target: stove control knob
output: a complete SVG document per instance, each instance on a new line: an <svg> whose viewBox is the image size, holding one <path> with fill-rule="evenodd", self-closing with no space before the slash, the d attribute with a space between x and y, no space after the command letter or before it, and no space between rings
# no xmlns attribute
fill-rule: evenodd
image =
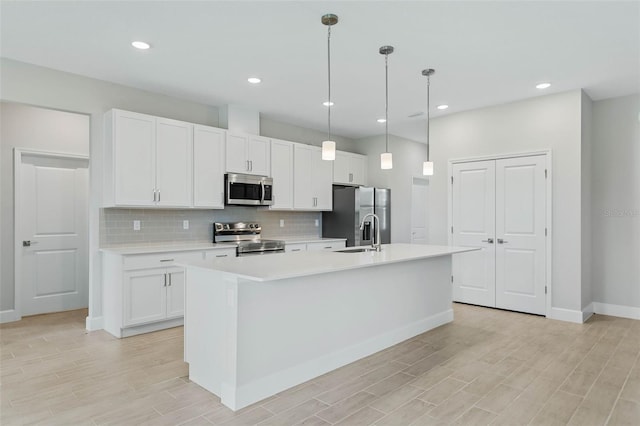
<svg viewBox="0 0 640 426"><path fill-rule="evenodd" d="M255 226L253 224L249 224L249 228L253 228Z"/></svg>

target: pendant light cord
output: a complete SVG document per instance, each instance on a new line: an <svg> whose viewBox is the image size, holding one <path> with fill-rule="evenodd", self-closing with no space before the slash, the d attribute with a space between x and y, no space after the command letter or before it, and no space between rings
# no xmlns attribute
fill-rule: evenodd
<svg viewBox="0 0 640 426"><path fill-rule="evenodd" d="M388 54L385 54L385 152L389 153L388 146Z"/></svg>
<svg viewBox="0 0 640 426"><path fill-rule="evenodd" d="M427 155L427 163L429 160L429 151L430 145L429 145L430 123L430 75L427 75L427 139L426 143Z"/></svg>
<svg viewBox="0 0 640 426"><path fill-rule="evenodd" d="M331 30L331 25L328 25L328 32L327 45L328 49L327 52L328 76L328 138L327 140L331 141L331 82L331 50L330 46Z"/></svg>

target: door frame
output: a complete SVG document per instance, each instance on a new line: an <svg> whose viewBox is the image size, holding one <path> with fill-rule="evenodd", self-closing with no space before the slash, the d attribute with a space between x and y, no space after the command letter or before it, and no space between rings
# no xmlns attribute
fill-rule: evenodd
<svg viewBox="0 0 640 426"><path fill-rule="evenodd" d="M90 161L89 156L79 154L58 152L53 152L30 149L18 148L14 148L14 168L13 172L14 176L14 259L14 320L22 320L22 300L21 296L22 272L22 260L20 255L22 244L22 240L19 232L22 228L23 222L21 217L18 212L23 200L23 195L16 189L21 188L22 183L21 174L21 167L23 156L38 156L47 158L60 159L82 160L86 161L88 171L90 167ZM87 209L87 225L89 217L89 209ZM87 195L88 204L90 205L89 192ZM89 226L87 226L87 238L89 235ZM87 259L89 259L89 250L87 245L88 252ZM87 290L89 290L89 283L87 283Z"/></svg>
<svg viewBox="0 0 640 426"><path fill-rule="evenodd" d="M511 153L458 158L448 160L447 195L448 199L447 206L448 210L447 221L447 226L448 244L452 246L452 234L450 231L453 225L453 211L452 188L451 181L453 177L453 164L462 163L491 160L535 156L545 156L545 168L547 172L546 183L546 220L547 237L545 242L546 258L546 269L545 273L546 289L545 317L549 317L551 312L552 300L552 250L553 232L552 209L552 181L553 177L552 166L552 149L543 150Z"/></svg>

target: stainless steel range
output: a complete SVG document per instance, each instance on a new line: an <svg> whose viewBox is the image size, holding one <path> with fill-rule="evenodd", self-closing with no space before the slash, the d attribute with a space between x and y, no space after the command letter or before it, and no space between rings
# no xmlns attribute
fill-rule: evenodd
<svg viewBox="0 0 640 426"><path fill-rule="evenodd" d="M253 222L238 222L234 223L213 223L213 243L228 242L233 242L237 243L236 254L237 257L278 253L285 252L285 245L284 241L276 240L265 240L261 238L261 228L260 224Z"/></svg>

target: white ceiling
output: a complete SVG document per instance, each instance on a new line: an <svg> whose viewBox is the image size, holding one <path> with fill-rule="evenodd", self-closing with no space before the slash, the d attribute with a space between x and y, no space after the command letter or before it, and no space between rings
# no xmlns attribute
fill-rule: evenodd
<svg viewBox="0 0 640 426"><path fill-rule="evenodd" d="M389 133L420 141L424 139L425 119L407 117L426 108L426 78L420 75L423 68L436 68L436 74L431 79L431 117L583 87L594 100L640 92L640 2L601 1L537 2L507 1L443 1L277 1L103 1L33 2L1 0L1 56L216 106L231 103L253 107L269 118L315 129L326 130L326 47L327 28L319 20L324 13L336 13L341 21L332 28L332 126L335 134L355 138L384 133L384 125L375 121L384 114L384 56L377 52L381 45L394 45L395 51L389 58ZM139 39L151 43L153 48L145 52L134 50L129 42ZM549 80L553 86L543 92L534 88L535 83ZM247 84L247 77L256 75L264 81L259 85ZM436 105L444 103L451 105L445 113L434 109Z"/></svg>

